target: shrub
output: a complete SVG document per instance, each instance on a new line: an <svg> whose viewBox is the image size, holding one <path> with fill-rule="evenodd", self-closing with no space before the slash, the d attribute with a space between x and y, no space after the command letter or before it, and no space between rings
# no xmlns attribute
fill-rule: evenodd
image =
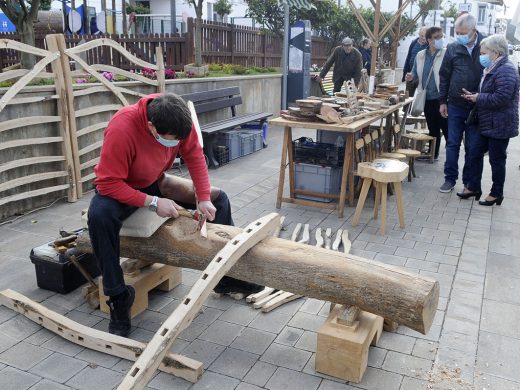
<svg viewBox="0 0 520 390"><path fill-rule="evenodd" d="M166 68L165 71L165 78L168 79L175 79L177 75L176 74L175 70L170 68Z"/></svg>
<svg viewBox="0 0 520 390"><path fill-rule="evenodd" d="M218 72L223 70L223 65L221 64L217 64L211 63L213 64L209 64L209 71L214 72Z"/></svg>

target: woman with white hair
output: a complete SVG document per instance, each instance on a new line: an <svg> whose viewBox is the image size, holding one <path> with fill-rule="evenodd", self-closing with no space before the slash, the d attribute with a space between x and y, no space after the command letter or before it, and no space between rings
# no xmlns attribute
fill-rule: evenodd
<svg viewBox="0 0 520 390"><path fill-rule="evenodd" d="M519 115L518 106L520 82L520 77L515 66L508 58L508 43L503 35L493 35L481 40L480 59L481 65L485 68L479 88L478 93L463 90L465 99L476 104L473 113L468 117L468 121L477 121L479 134L475 147L471 150L470 159L470 169L474 170L470 176L470 181L464 191L456 194L464 200L474 196L478 200L482 194L481 185L482 169L474 169L481 166L485 152L489 152L489 161L492 172L492 187L488 196L478 203L485 206L500 205L504 198L503 191L506 173L506 162L509 139L519 134Z"/></svg>

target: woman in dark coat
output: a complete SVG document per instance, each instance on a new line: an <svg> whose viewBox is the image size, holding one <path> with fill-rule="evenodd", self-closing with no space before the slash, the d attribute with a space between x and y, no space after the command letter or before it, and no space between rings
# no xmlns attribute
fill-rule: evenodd
<svg viewBox="0 0 520 390"><path fill-rule="evenodd" d="M518 70L508 58L508 46L505 37L500 35L494 35L482 40L480 62L485 69L478 93L463 90L465 99L476 104L474 111L476 115L470 115L469 120L477 120L479 133L478 141L470 154L470 169L479 166L478 162L483 160L485 152L489 152L489 162L491 166L493 183L489 195L478 203L485 206L500 205L504 199L503 191L506 174L506 162L509 139L519 134L519 113L518 108L520 81ZM471 172L470 181L464 191L456 194L464 200L473 197L478 200L482 194L481 185L482 171Z"/></svg>

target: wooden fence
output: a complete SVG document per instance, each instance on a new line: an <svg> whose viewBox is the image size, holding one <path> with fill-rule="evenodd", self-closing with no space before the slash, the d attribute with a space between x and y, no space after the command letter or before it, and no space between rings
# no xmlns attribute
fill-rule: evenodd
<svg viewBox="0 0 520 390"><path fill-rule="evenodd" d="M202 28L202 54L204 63L229 63L247 66L270 67L280 67L283 42L281 37L266 32L262 30L231 24L204 21ZM177 71L182 70L184 65L194 62L194 44L195 24L193 19L189 17L187 33L182 36L174 34L124 35L65 35L65 43L67 48L72 48L79 44L101 38L108 38L116 42L137 58L150 63L156 63L156 57L157 48L162 48L164 63L166 68L171 68ZM132 69L132 65L125 56L118 52L114 51L112 47L101 45L87 51L83 54L85 61L89 64L100 64L111 65L128 71ZM311 59L312 63L323 65L333 45L321 38L313 37ZM19 63L19 50L8 49L2 51L0 58L0 70ZM45 35L36 34L36 47L46 50ZM15 33L0 34L0 39L20 40L19 35Z"/></svg>

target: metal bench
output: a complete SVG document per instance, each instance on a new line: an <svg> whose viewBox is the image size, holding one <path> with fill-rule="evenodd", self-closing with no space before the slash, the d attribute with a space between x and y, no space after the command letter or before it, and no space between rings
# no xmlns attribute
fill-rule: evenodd
<svg viewBox="0 0 520 390"><path fill-rule="evenodd" d="M242 104L242 100L239 87L229 87L209 91L197 92L180 95L184 100L193 102L197 115L204 113L212 112L224 109L230 109L231 113L231 117L224 119L201 125L201 131L204 138L204 154L208 157L209 168L217 168L219 164L214 154L215 140L217 133L236 128L242 125L253 123L258 123L260 127L273 114L265 112L257 112L237 115L236 110L236 106Z"/></svg>

